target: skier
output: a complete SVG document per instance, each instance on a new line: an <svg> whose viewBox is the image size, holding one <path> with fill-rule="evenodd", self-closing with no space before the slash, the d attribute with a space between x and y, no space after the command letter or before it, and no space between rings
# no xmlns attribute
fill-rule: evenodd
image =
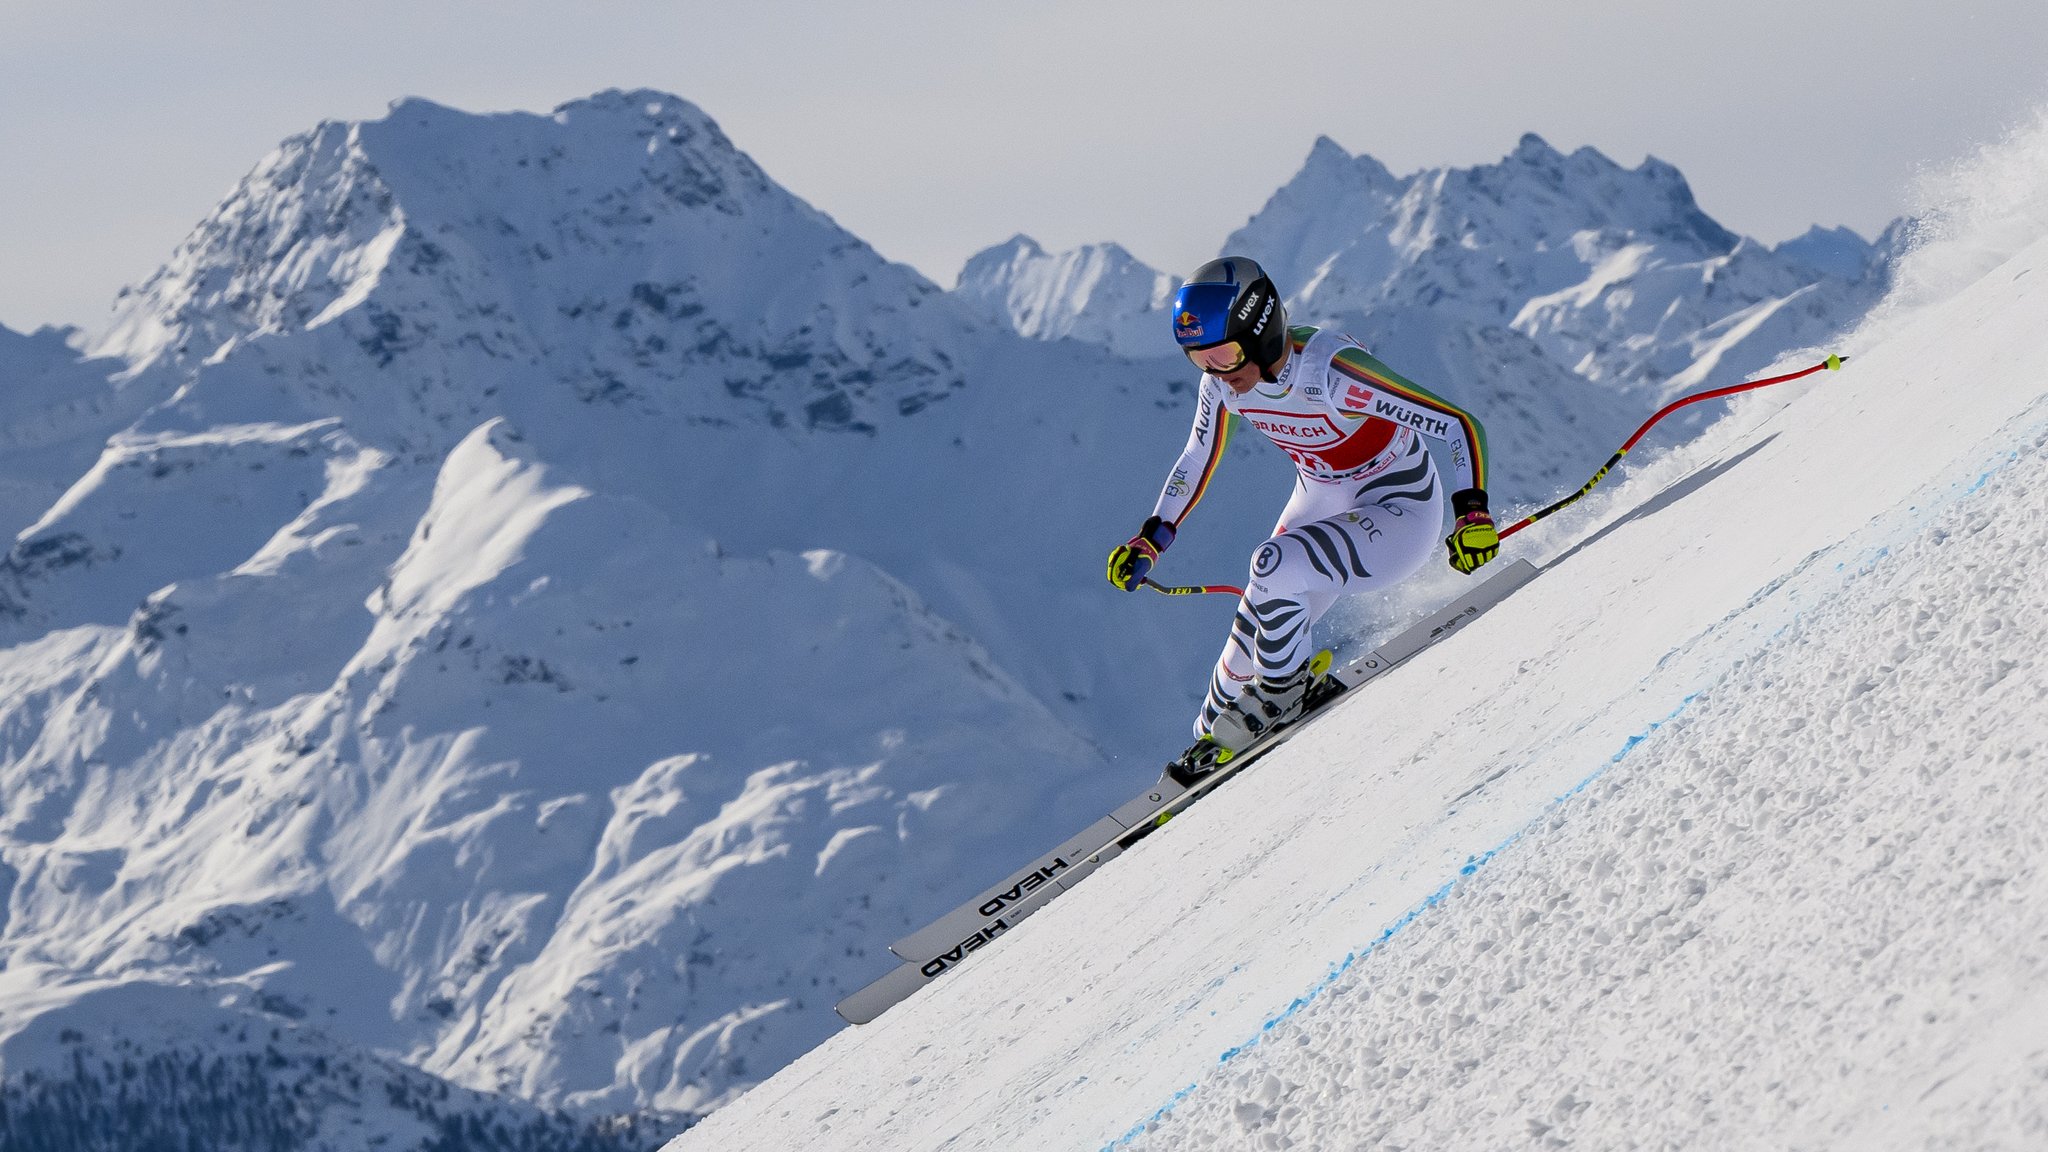
<svg viewBox="0 0 2048 1152"><path fill-rule="evenodd" d="M1168 771L1184 783L1212 769L1267 731L1299 718L1329 659L1310 644L1311 626L1339 596L1387 588L1421 568L1442 524L1444 495L1422 435L1445 443L1459 489L1449 495L1454 528L1446 541L1451 567L1467 575L1496 556L1500 540L1487 508L1484 432L1473 416L1395 373L1348 336L1311 327L1289 328L1277 289L1255 261L1228 256L1201 266L1180 288L1172 312L1176 340L1203 375L1188 443L1140 531L1108 556L1108 579L1126 592L1137 589L1199 500L1223 455L1231 413L1259 429L1298 465L1295 488L1270 538L1253 551L1249 582L1194 726L1196 742Z"/></svg>

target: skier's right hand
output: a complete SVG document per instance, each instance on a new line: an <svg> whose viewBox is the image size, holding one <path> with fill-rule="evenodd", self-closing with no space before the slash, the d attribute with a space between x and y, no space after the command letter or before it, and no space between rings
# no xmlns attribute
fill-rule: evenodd
<svg viewBox="0 0 2048 1152"><path fill-rule="evenodd" d="M1160 554L1170 546L1175 534L1174 527L1153 515L1146 521L1137 535L1112 550L1108 557L1107 578L1115 586L1126 591L1133 591L1140 586Z"/></svg>

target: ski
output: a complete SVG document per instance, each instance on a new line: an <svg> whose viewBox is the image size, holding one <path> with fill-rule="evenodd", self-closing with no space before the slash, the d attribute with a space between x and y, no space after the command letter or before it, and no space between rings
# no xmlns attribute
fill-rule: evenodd
<svg viewBox="0 0 2048 1152"><path fill-rule="evenodd" d="M1335 700L1459 630L1535 577L1541 571L1525 559L1516 559L1472 591L1358 659L1329 673L1318 686L1319 700L1291 725L1265 736L1187 786L1166 777L962 905L889 946L902 963L838 1003L835 1010L851 1024L864 1024L962 963L1043 906L1322 716Z"/></svg>

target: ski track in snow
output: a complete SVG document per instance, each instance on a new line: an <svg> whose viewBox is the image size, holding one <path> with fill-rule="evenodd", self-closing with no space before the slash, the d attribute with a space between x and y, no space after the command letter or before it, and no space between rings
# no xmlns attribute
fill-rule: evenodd
<svg viewBox="0 0 2048 1152"><path fill-rule="evenodd" d="M2014 569L1988 563L1971 548L2020 553L2048 551L2048 521L2034 495L2048 487L2048 425L2034 421L2024 449L2007 452L1938 504L1912 507L1868 534L1895 539L1823 570L1840 591L1777 629L1765 651L1636 736L1523 830L1479 856L1239 1044L1221 1053L1215 1077L1186 1087L1104 1149L1401 1146L1463 1123L1431 1112L1434 1099L1455 1110L1477 1072L1516 1068L1505 1039L1522 1035L1530 1099L1549 1064L1527 1025L1582 1021L1618 993L1625 1010L1666 1011L1675 952L1704 930L1698 922L1754 904L1787 930L1740 940L1766 970L1790 940L1807 962L1770 982L1782 986L1809 977L1795 1006L1814 1027L1786 1034L1826 1043L1835 1019L1892 1015L1893 1034L1871 1027L1850 1043L1926 1046L1938 1007L1913 1027L1914 1009L1941 1002L1939 962L1885 976L1867 969L1905 944L1933 953L1956 923L1938 905L1961 895L1969 912L1992 915L1999 901L2023 909L2048 839L2048 789L2032 760L2035 729L1977 735L1970 749L1997 757L1984 778L1927 765L1947 746L1929 741L1919 763L1839 772L1821 788L1799 775L1828 765L1828 740L1855 737L1854 720L1879 722L1885 735L1854 742L1879 755L1915 730L1969 731L1983 716L1943 717L1940 700L1982 697L2023 667L2030 674L2003 691L2048 698L2048 675L2034 662L1976 661L1996 633L2000 650L2034 652L2048 645L2048 616ZM1672 1091L1710 1077L1668 1065L1647 1070L1626 1055L1581 1071L1553 1105L1463 1135L1484 1144L1530 1139L1535 1145L1664 1146L1776 1146L1781 1118L1757 1119L1747 1130L1721 1127L1737 1111L1756 1119L1766 1104L1827 1103L1829 1084L1764 1083L1765 1100L1737 1107ZM1916 1067L1927 1099L1951 1086L1938 1126L1883 1135L1881 1093L1854 1092L1834 1116L1806 1125L1810 1147L1995 1147L2048 1132L2024 1096L2048 1079L2048 1032L2036 1033L2019 1068L1977 1076L1978 1094L1962 1099L1970 1067ZM1807 854L1857 839L1884 846L1870 873L1924 874L1895 860L1909 850L1932 878L1987 847L1998 855L1951 884L1933 880L1873 908L1831 889L1773 891ZM1592 876L1601 918L1641 927L1608 956L1570 948L1546 957L1539 923L1554 941L1559 918L1604 950L1615 942L1571 911L1577 892L1530 878ZM1681 1057L1709 1060L1751 1043L1760 1020L1739 1014L1718 1035L1695 1019L1627 1023L1637 1036L1676 1027ZM1612 844L1673 830L1691 867L1682 878L1645 851L1632 884ZM1927 803L1936 796L1965 809L1968 785L2001 792L2010 807L1991 844L1965 816ZM1909 653L1893 634L1859 627L1887 610L1913 611L1915 625L1974 610L1978 620L1959 628L1926 627ZM2048 1028L2048 997L1973 1011L1952 1007L1999 991L1951 988L1947 1023L1973 1025L2003 1006ZM2015 954L2048 939L2048 920L2037 912L1998 933ZM1779 743L1760 779L1743 736L1767 728ZM1907 922L1898 937L1849 930L1863 916ZM1835 1052L1792 1053L1772 1051L1775 1067L1813 1066ZM1719 957L1680 971L1712 980L1730 961ZM1921 994L1892 993L1873 1008L1869 989L1903 983ZM1687 1002L1713 1003L1713 988L1686 988ZM1515 998L1533 983L1561 996ZM1779 646L1821 648L1819 655L1784 656ZM1717 721L1741 727L1743 735L1714 737ZM1930 816L1946 838L1912 830ZM1858 972L1852 981L1822 979L1829 970ZM1719 906L1691 914L1711 889ZM1484 1020L1481 1040L1459 1035ZM1807 914L1823 927L1796 931Z"/></svg>

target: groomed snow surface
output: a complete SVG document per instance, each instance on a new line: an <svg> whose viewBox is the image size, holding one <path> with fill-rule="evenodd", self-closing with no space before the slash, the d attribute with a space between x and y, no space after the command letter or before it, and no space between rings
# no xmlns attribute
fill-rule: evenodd
<svg viewBox="0 0 2048 1152"><path fill-rule="evenodd" d="M846 1030L680 1138L675 1149L1712 1148L2036 1148L2048 1146L2048 769L2043 557L2048 547L2048 240L2021 246L1984 228L1929 248L1903 290L1922 298L1872 323L1846 370L1751 407L1606 495L1510 542L1551 569L1480 622L1397 670L962 969L865 1028ZM2042 134L1978 178L2030 170L2034 191L1998 192L2041 237Z"/></svg>
<svg viewBox="0 0 2048 1152"><path fill-rule="evenodd" d="M2012 558L2048 549L2048 441L2037 434L2010 468L1866 568L1639 743L1386 940L1351 959L1328 985L1119 1147L1189 1149L1370 1147L1949 1148L2048 1147L2048 909L2041 868L2048 841L2048 750L2041 753L2048 617L2032 566Z"/></svg>

